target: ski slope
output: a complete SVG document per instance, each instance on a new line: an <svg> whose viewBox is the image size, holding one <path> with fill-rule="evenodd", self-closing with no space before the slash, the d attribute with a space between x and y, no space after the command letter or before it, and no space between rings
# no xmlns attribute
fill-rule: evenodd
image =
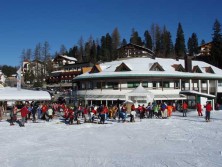
<svg viewBox="0 0 222 167"><path fill-rule="evenodd" d="M25 127L19 127L17 123L15 126L10 126L7 121L0 122L0 167L61 167L65 166L86 167L174 167L218 167L222 166L222 111L213 111L211 114L211 122L205 122L203 117L198 117L196 111L188 112L188 117L182 117L182 113L175 112L171 118L167 119L144 119L141 121L137 118L135 123L121 123L110 121L105 125L88 123L77 125L66 125L58 119L48 122L41 121L40 123L34 123L28 122Z"/></svg>

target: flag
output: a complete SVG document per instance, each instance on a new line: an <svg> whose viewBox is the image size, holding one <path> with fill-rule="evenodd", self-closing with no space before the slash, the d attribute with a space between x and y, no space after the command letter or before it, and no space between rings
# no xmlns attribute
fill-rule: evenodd
<svg viewBox="0 0 222 167"><path fill-rule="evenodd" d="M17 72L17 90L21 90L21 66Z"/></svg>

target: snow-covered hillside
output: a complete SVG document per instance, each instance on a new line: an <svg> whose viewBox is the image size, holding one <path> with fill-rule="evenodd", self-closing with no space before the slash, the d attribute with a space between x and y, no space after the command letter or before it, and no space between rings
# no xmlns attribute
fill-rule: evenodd
<svg viewBox="0 0 222 167"><path fill-rule="evenodd" d="M80 166L89 167L134 167L138 166L143 167L190 167L215 167L222 166L222 111L213 111L211 114L211 122L205 122L203 117L198 117L196 111L188 112L188 117L182 117L182 113L175 112L171 118L167 119L144 119L140 122L138 118L135 123L124 123L110 122L104 125L87 123L79 125L67 125L63 123L58 119L49 122L33 123L29 122L22 128L17 125L9 127L9 123L5 121L0 122L0 167L60 167L71 166L76 167Z"/></svg>

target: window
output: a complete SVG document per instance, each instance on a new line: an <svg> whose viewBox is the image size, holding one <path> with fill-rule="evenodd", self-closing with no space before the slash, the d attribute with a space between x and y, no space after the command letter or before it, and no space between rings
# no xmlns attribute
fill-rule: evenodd
<svg viewBox="0 0 222 167"><path fill-rule="evenodd" d="M81 86L82 89L85 89L85 83L82 83Z"/></svg>
<svg viewBox="0 0 222 167"><path fill-rule="evenodd" d="M113 88L113 82L107 82L107 88Z"/></svg>
<svg viewBox="0 0 222 167"><path fill-rule="evenodd" d="M127 88L134 88L138 87L140 83L138 82L128 82L127 84Z"/></svg>
<svg viewBox="0 0 222 167"><path fill-rule="evenodd" d="M174 83L174 87L175 89L179 89L180 86L178 81L175 81Z"/></svg>
<svg viewBox="0 0 222 167"><path fill-rule="evenodd" d="M142 85L143 87L147 88L148 86L148 82L143 82Z"/></svg>
<svg viewBox="0 0 222 167"><path fill-rule="evenodd" d="M158 82L154 81L152 83L154 89L157 88L157 83Z"/></svg>
<svg viewBox="0 0 222 167"><path fill-rule="evenodd" d="M170 86L169 82L168 81L164 81L163 84L164 89L165 88L169 88Z"/></svg>
<svg viewBox="0 0 222 167"><path fill-rule="evenodd" d="M218 87L222 87L222 80L219 80L218 83Z"/></svg>
<svg viewBox="0 0 222 167"><path fill-rule="evenodd" d="M96 84L98 89L101 88L105 88L105 82L97 82L97 84Z"/></svg>
<svg viewBox="0 0 222 167"><path fill-rule="evenodd" d="M118 89L118 82L107 82L107 88L114 89Z"/></svg>
<svg viewBox="0 0 222 167"><path fill-rule="evenodd" d="M118 89L118 84L119 83L115 82L113 84L113 89Z"/></svg>

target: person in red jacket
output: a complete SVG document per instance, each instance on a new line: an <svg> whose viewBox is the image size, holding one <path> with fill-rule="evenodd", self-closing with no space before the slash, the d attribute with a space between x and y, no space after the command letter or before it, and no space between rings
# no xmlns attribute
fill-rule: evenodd
<svg viewBox="0 0 222 167"><path fill-rule="evenodd" d="M74 110L72 108L68 108L69 116L68 114L69 120L69 125L73 125L74 117Z"/></svg>
<svg viewBox="0 0 222 167"><path fill-rule="evenodd" d="M25 104L21 109L21 111L20 109L22 119L21 120L21 125L19 126L23 127L24 127L24 126L26 119L27 115L29 112L27 104Z"/></svg>
<svg viewBox="0 0 222 167"><path fill-rule="evenodd" d="M208 122L210 121L210 113L212 109L211 103L209 102L208 101L205 107L206 109L206 119L205 117L207 123Z"/></svg>
<svg viewBox="0 0 222 167"><path fill-rule="evenodd" d="M186 102L184 100L183 106L182 104L183 112L183 117L187 117L187 112L188 106Z"/></svg>
<svg viewBox="0 0 222 167"><path fill-rule="evenodd" d="M70 108L66 107L64 109L64 116L63 116L65 120L66 121L69 117L69 109Z"/></svg>
<svg viewBox="0 0 222 167"><path fill-rule="evenodd" d="M200 103L197 103L197 107L196 105L197 108L198 116L203 116L202 111L202 107Z"/></svg>
<svg viewBox="0 0 222 167"><path fill-rule="evenodd" d="M42 107L42 119L45 120L46 118L46 114L48 113L46 113L48 109L48 106L44 103Z"/></svg>

